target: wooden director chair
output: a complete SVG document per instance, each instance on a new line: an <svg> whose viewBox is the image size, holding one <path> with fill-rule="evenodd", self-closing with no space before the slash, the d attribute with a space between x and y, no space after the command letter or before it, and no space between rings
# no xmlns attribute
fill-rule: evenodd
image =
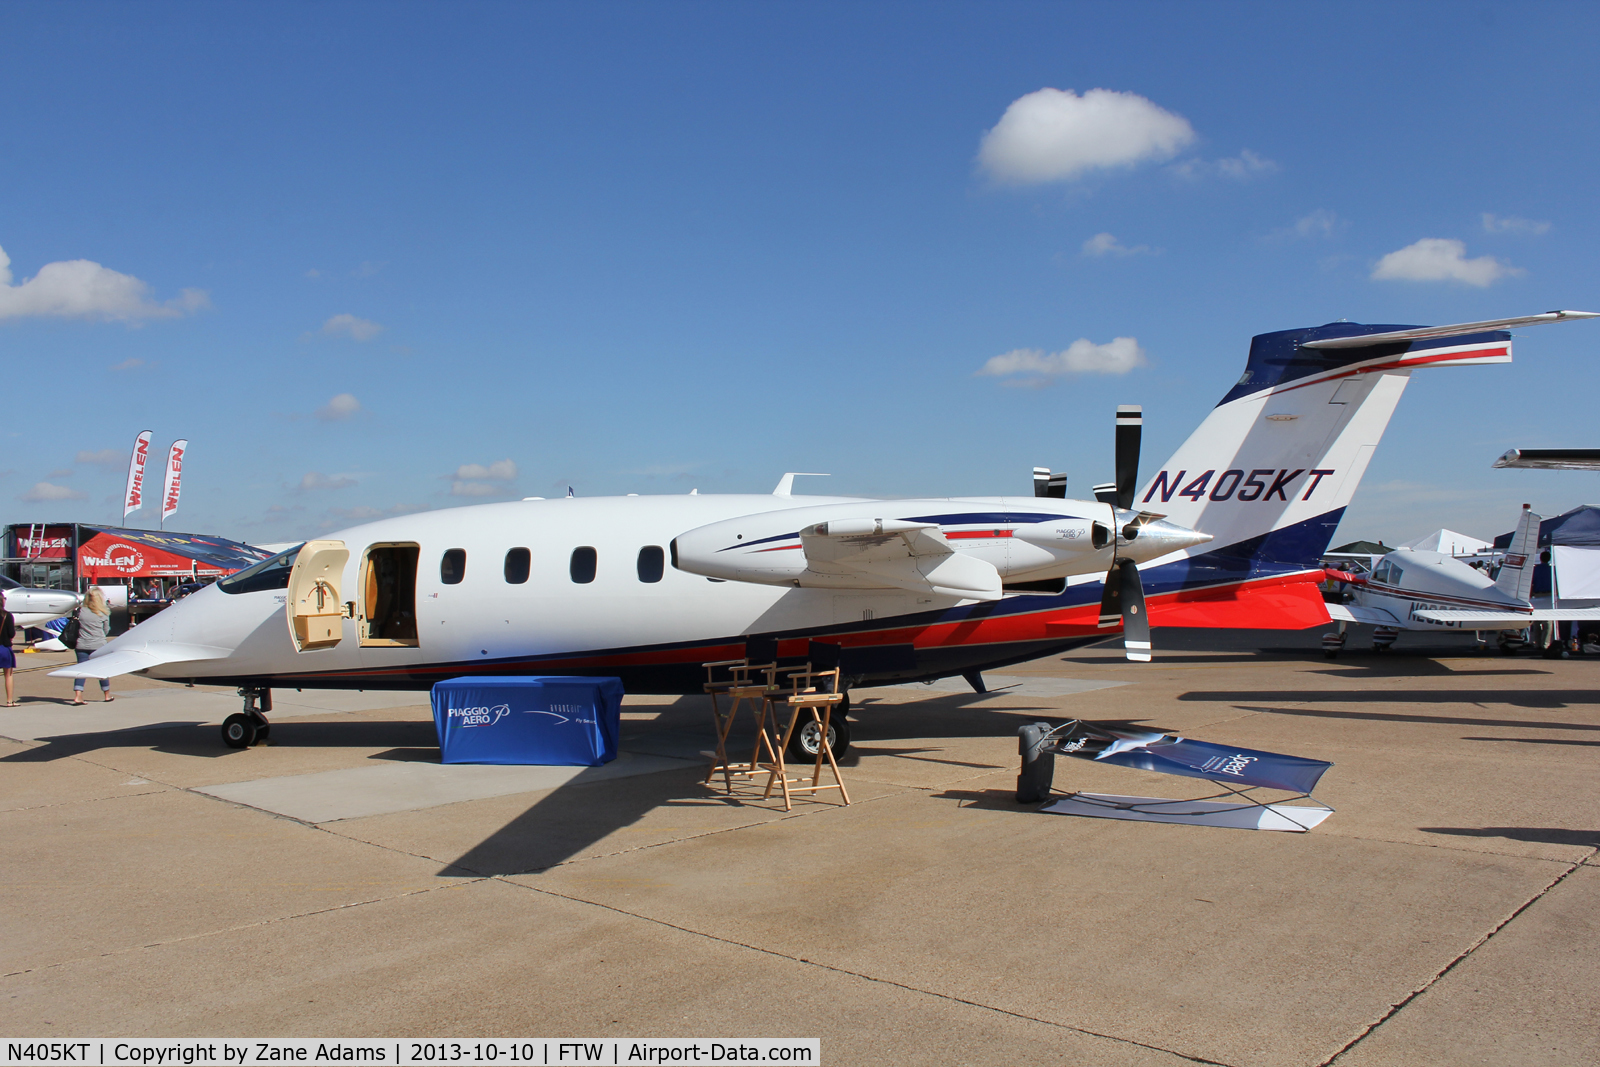
<svg viewBox="0 0 1600 1067"><path fill-rule="evenodd" d="M825 789L838 789L846 806L851 802L827 737L833 709L845 699L840 679L841 646L812 641L808 643L807 662L804 667L784 671L789 680L789 688L774 687L764 694L759 734L761 739L767 738L769 722L774 733L782 726L781 738L767 746L771 761L759 765L770 774L763 799L770 797L774 785L781 785L785 811L792 810L792 793L816 793ZM808 785L803 777L788 777L784 754L794 733L811 723L817 727L819 740L815 765ZM825 760L835 780L834 784L822 784L820 780Z"/></svg>
<svg viewBox="0 0 1600 1067"><path fill-rule="evenodd" d="M732 793L734 775L746 779L751 778L759 768L760 749L766 737L762 728L764 695L776 686L778 641L769 637L749 637L746 641L744 659L704 662L708 674L703 690L710 696L717 740L715 753L705 781L708 786L719 771L723 775L726 789ZM747 701L756 725L756 736L750 759L745 762L730 762L727 751L727 740L741 704ZM727 697L730 702L724 713L718 697ZM718 669L726 670L726 677L716 678Z"/></svg>

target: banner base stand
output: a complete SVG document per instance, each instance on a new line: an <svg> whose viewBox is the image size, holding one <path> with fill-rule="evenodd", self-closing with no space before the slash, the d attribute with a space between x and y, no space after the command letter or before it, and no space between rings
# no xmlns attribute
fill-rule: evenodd
<svg viewBox="0 0 1600 1067"><path fill-rule="evenodd" d="M1163 823L1193 824L1213 827L1305 832L1321 823L1334 810L1320 805L1234 803L1200 800L1183 800L1091 793L1073 793L1038 810L1047 813Z"/></svg>

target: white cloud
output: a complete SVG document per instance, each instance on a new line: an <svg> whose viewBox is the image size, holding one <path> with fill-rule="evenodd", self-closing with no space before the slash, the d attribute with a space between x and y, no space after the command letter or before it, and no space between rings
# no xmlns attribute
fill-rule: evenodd
<svg viewBox="0 0 1600 1067"><path fill-rule="evenodd" d="M119 468L125 465L129 458L129 453L108 448L97 451L80 450L76 454L74 462L81 465L96 465L114 468Z"/></svg>
<svg viewBox="0 0 1600 1067"><path fill-rule="evenodd" d="M518 476L518 468L514 461L508 458L487 465L477 464L463 464L448 477L451 481L450 496L479 497L504 494L509 491L506 485ZM491 484L495 482L503 483L499 485Z"/></svg>
<svg viewBox="0 0 1600 1067"><path fill-rule="evenodd" d="M492 463L487 466L476 464L461 465L451 477L459 481L474 480L511 481L517 477L518 469L514 461L508 458Z"/></svg>
<svg viewBox="0 0 1600 1067"><path fill-rule="evenodd" d="M130 358L110 367L112 371L122 372L138 370L147 366L146 360L137 358Z"/></svg>
<svg viewBox="0 0 1600 1067"><path fill-rule="evenodd" d="M504 488L479 482L461 481L453 481L450 492L452 496L477 497L501 494L505 492Z"/></svg>
<svg viewBox="0 0 1600 1067"><path fill-rule="evenodd" d="M9 256L0 248L0 318L46 316L124 321L177 317L210 307L209 295L199 289L183 289L179 297L160 305L148 299L149 286L141 280L84 259L46 263L35 276L13 286Z"/></svg>
<svg viewBox="0 0 1600 1067"><path fill-rule="evenodd" d="M1386 255L1379 261L1370 276L1374 280L1455 281L1478 287L1486 287L1503 277L1525 273L1490 256L1466 259L1464 242L1453 239L1424 238L1411 245Z"/></svg>
<svg viewBox="0 0 1600 1067"><path fill-rule="evenodd" d="M1134 93L1092 88L1080 97L1073 92L1044 88L1013 101L994 128L983 134L978 160L995 179L1024 184L1073 179L1093 169L1132 166L1141 162L1167 160L1195 140L1195 133L1187 120Z"/></svg>
<svg viewBox="0 0 1600 1067"><path fill-rule="evenodd" d="M29 491L21 495L20 499L26 502L37 503L88 499L86 493L67 487L56 485L46 482L38 482Z"/></svg>
<svg viewBox="0 0 1600 1067"><path fill-rule="evenodd" d="M375 322L359 318L351 314L346 313L333 316L324 323L321 329L321 333L332 336L347 336L355 340L364 342L372 339L384 330L383 326Z"/></svg>
<svg viewBox="0 0 1600 1067"><path fill-rule="evenodd" d="M356 479L341 475L328 476L318 472L308 472L303 477L297 489L301 491L320 490L328 490L346 488L358 484Z"/></svg>
<svg viewBox="0 0 1600 1067"><path fill-rule="evenodd" d="M1263 174L1273 173L1279 169L1278 164L1247 149L1242 149L1239 156L1208 161L1200 159L1185 160L1171 168L1181 177L1195 179L1214 175L1226 178L1240 180Z"/></svg>
<svg viewBox="0 0 1600 1067"><path fill-rule="evenodd" d="M1336 230L1343 224L1336 214L1325 209L1317 209L1298 219L1291 225L1275 231L1269 236L1276 238L1297 238L1332 237Z"/></svg>
<svg viewBox="0 0 1600 1067"><path fill-rule="evenodd" d="M315 414L317 418L326 421L337 421L349 419L362 409L358 400L352 394L343 393L332 397L328 403L317 410Z"/></svg>
<svg viewBox="0 0 1600 1067"><path fill-rule="evenodd" d="M1086 339L1079 339L1062 351L1051 353L1038 349L1017 349L991 358L976 374L1003 377L1017 375L1028 376L1010 379L1005 384L1026 387L1040 387L1061 376L1087 374L1124 374L1146 363L1144 351L1133 337L1119 337L1104 345L1098 345Z"/></svg>
<svg viewBox="0 0 1600 1067"><path fill-rule="evenodd" d="M1520 235L1541 235L1551 230L1551 223L1547 221L1538 221L1517 217L1500 217L1490 213L1482 213L1482 226L1484 231L1490 233L1508 233Z"/></svg>
<svg viewBox="0 0 1600 1067"><path fill-rule="evenodd" d="M1099 257L1107 255L1126 256L1141 254L1152 254L1153 250L1148 245L1124 246L1113 234L1102 232L1086 240L1082 246L1082 254L1086 256Z"/></svg>

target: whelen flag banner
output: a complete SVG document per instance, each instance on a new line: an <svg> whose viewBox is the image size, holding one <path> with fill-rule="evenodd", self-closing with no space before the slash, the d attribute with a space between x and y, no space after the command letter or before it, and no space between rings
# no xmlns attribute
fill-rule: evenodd
<svg viewBox="0 0 1600 1067"><path fill-rule="evenodd" d="M147 462L152 431L147 430L140 433L137 437L130 461L124 504L124 519L142 506L142 499L144 475Z"/></svg>
<svg viewBox="0 0 1600 1067"><path fill-rule="evenodd" d="M619 679L602 677L550 676L507 677L467 676L436 683L432 689L432 705L443 763L599 766L616 758L623 687Z"/></svg>
<svg viewBox="0 0 1600 1067"><path fill-rule="evenodd" d="M1306 794L1311 793L1323 773L1333 765L1329 762L1192 740L1171 735L1082 726L1059 743L1062 753L1130 768L1255 787L1286 790Z"/></svg>
<svg viewBox="0 0 1600 1067"><path fill-rule="evenodd" d="M142 530L82 526L80 535L85 537L78 551L79 575L90 579L174 576L217 576L230 574L268 558L271 554L260 549L218 537Z"/></svg>
<svg viewBox="0 0 1600 1067"><path fill-rule="evenodd" d="M163 521L177 510L181 486L181 474L188 443L186 439L175 441L170 448L166 467L162 500L162 512L161 516Z"/></svg>

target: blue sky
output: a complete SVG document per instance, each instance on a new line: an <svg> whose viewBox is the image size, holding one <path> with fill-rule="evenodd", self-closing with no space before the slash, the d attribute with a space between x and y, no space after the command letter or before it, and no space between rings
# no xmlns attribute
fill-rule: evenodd
<svg viewBox="0 0 1600 1067"><path fill-rule="evenodd" d="M1113 405L1145 405L1145 470L1154 470L1238 378L1252 334L1335 320L1434 324L1572 308L1597 311L1598 8L1576 4L77 4L8 4L0 37L0 245L10 262L0 321L8 401L0 486L7 521L117 518L128 448L138 430L191 441L176 528L262 542L312 535L383 513L558 493L767 492L785 470L831 471L815 491L890 495L1027 494L1033 464L1069 471L1072 496L1110 476ZM1509 528L1523 500L1549 515L1600 496L1592 474L1490 470L1504 448L1600 444L1593 415L1600 322L1524 330L1514 365L1417 373L1339 534L1400 540L1444 526L1484 536ZM1027 108L1085 120L1072 145L1029 142ZM979 375L992 358L1017 352L1039 373Z"/></svg>

